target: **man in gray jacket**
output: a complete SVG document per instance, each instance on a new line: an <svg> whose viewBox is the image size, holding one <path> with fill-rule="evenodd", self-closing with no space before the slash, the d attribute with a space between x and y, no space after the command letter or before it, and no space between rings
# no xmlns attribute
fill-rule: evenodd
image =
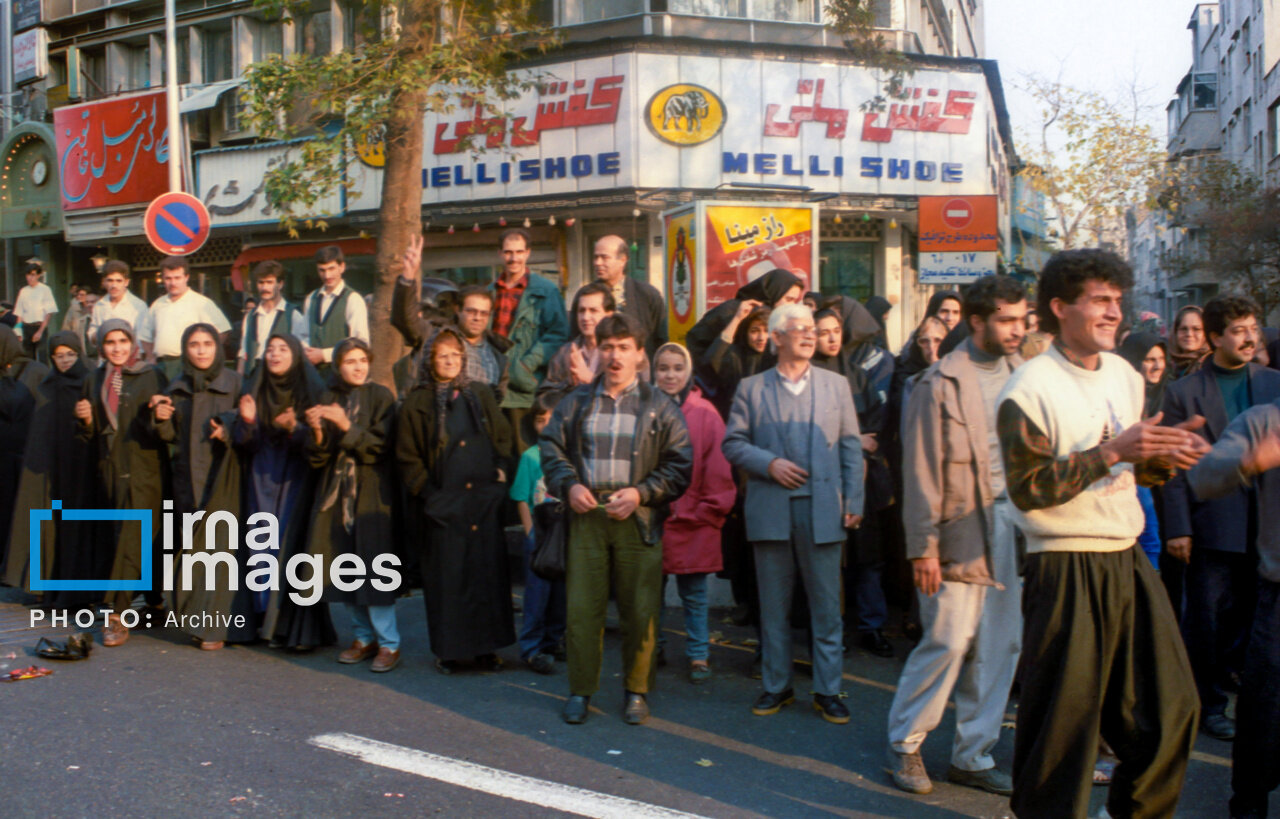
<svg viewBox="0 0 1280 819"><path fill-rule="evenodd" d="M1275 510L1280 510L1280 400L1247 409L1230 422L1209 453L1188 473L1187 479L1196 497L1203 501L1224 497L1243 489L1256 491L1259 510L1255 543L1258 556L1258 582L1256 602L1236 707L1236 733L1233 748L1231 814L1232 819L1256 819L1267 815L1268 794L1280 784L1280 686L1275 685L1280 676L1280 517Z"/></svg>
<svg viewBox="0 0 1280 819"><path fill-rule="evenodd" d="M1025 335L1026 300L1023 286L1009 276L987 276L974 283L964 296L963 311L971 336L921 375L911 394L903 426L904 502L907 548L918 592L923 635L904 666L888 719L890 771L896 786L911 793L929 794L933 788L918 749L940 722L954 688L956 705L956 729L948 780L999 794L1012 793L1012 778L996 769L990 753L998 740L1019 652L1021 632L1020 593L1015 538L996 427L996 399L1022 359L1017 353Z"/></svg>
<svg viewBox="0 0 1280 819"><path fill-rule="evenodd" d="M745 505L747 538L753 543L760 600L764 692L751 708L755 715L771 715L793 701L790 613L796 575L799 571L809 602L813 645L813 706L828 722L847 724L850 713L840 700L843 655L840 604L841 548L847 529L859 526L863 509L863 465L857 414L846 378L810 365L817 337L811 311L801 304L777 306L769 318L769 332L777 351L777 366L740 382L733 402L722 449L729 462L749 473Z"/></svg>

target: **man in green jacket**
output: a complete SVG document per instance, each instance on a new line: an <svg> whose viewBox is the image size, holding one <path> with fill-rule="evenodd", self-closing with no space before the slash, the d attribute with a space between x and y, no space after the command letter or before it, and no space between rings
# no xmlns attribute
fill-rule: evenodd
<svg viewBox="0 0 1280 819"><path fill-rule="evenodd" d="M513 343L507 354L509 385L502 404L514 431L521 435L523 417L530 411L538 385L544 377L549 360L569 338L568 320L560 291L555 284L540 276L530 274L527 264L531 249L531 235L522 228L512 228L502 233L501 244L503 270L490 287L494 295L492 331ZM521 440L521 450L536 442Z"/></svg>

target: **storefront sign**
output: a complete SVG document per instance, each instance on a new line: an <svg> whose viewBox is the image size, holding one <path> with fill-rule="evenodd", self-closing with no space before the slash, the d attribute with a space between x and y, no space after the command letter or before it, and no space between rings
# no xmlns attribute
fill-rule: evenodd
<svg viewBox="0 0 1280 819"><path fill-rule="evenodd" d="M304 139L283 145L277 143L239 148L228 148L197 152L195 156L195 193L208 209L213 227L253 224L270 224L278 222L281 214L270 206L265 194L267 172L281 162L299 157ZM337 216L343 214L343 193L337 190L320 201L305 214L297 214L299 218L317 218ZM361 204L363 208L377 209L378 200Z"/></svg>
<svg viewBox="0 0 1280 819"><path fill-rule="evenodd" d="M666 280L665 292L669 295L669 334L672 341L682 342L701 314L694 286L698 259L698 243L696 213L694 209L689 209L683 213L667 216L665 220Z"/></svg>
<svg viewBox="0 0 1280 819"><path fill-rule="evenodd" d="M706 279L706 310L733 298L740 287L774 269L788 270L804 280L806 288L813 279L815 242L813 207L716 205L706 204L704 243Z"/></svg>
<svg viewBox="0 0 1280 819"><path fill-rule="evenodd" d="M13 32L19 32L38 25L43 21L42 7L43 0L12 0L12 12Z"/></svg>
<svg viewBox="0 0 1280 819"><path fill-rule="evenodd" d="M816 192L866 195L939 196L995 194L991 180L988 140L996 125L989 91L982 71L920 69L900 98L888 98L874 71L858 66L739 57L672 57L660 54L624 52L522 70L521 77L536 86L519 98L499 103L500 116L465 97L453 113L426 115L422 183L424 204L560 195L633 187L708 190L736 182L805 186ZM373 210L380 202L382 170L366 160L348 168L353 190L363 193L351 209Z"/></svg>
<svg viewBox="0 0 1280 819"><path fill-rule="evenodd" d="M48 38L46 30L42 28L35 28L16 35L12 38L13 48L13 81L18 84L44 78L48 72L47 58Z"/></svg>
<svg viewBox="0 0 1280 819"><path fill-rule="evenodd" d="M987 275L994 275L997 270L997 252L974 251L976 252L920 252L919 281L920 285L945 284L967 284Z"/></svg>
<svg viewBox="0 0 1280 819"><path fill-rule="evenodd" d="M147 203L168 190L167 163L169 154L164 92L151 93L59 108L53 113L63 211L110 206Z"/></svg>

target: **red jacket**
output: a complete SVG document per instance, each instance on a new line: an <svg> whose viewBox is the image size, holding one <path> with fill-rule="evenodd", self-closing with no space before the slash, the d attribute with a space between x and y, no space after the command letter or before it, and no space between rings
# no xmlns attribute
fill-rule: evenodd
<svg viewBox="0 0 1280 819"><path fill-rule="evenodd" d="M735 501L736 491L730 466L721 450L726 425L712 404L694 386L682 406L694 451L692 480L688 489L671 507L671 515L665 521L663 539L663 572L670 574L689 574L717 572L723 569L720 530Z"/></svg>

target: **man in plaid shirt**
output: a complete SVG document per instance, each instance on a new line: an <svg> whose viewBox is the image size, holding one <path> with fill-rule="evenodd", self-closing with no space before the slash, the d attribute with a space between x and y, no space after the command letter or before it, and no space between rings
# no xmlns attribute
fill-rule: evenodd
<svg viewBox="0 0 1280 819"><path fill-rule="evenodd" d="M571 694L562 717L569 724L585 722L591 696L598 691L605 615L611 586L615 592L622 635L625 694L624 721L639 725L650 716L646 697L654 683L658 620L661 612L662 568L662 524L668 504L683 494L691 479L693 450L680 406L638 377L638 368L645 359L643 331L632 317L617 314L601 319L595 330L601 358L601 374L591 383L576 388L561 401L539 439L548 494L567 500L570 508L566 582L567 598L566 647Z"/></svg>

